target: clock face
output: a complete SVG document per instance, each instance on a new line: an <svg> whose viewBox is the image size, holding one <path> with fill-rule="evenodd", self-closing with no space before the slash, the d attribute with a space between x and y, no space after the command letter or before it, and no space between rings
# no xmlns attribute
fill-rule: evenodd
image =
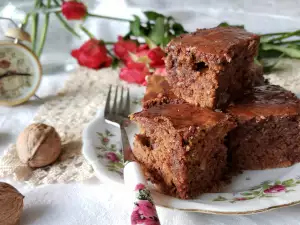
<svg viewBox="0 0 300 225"><path fill-rule="evenodd" d="M40 82L41 72L41 68L39 62L32 52L22 45L10 43L0 44L0 104L9 105L13 105L21 103L25 101L31 97L35 92Z"/></svg>

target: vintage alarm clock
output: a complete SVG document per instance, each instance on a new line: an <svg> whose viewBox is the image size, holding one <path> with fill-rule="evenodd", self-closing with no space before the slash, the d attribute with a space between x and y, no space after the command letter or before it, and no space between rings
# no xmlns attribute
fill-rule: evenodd
<svg viewBox="0 0 300 225"><path fill-rule="evenodd" d="M12 40L4 40L0 41L0 105L12 106L17 105L23 103L33 96L38 88L41 80L42 72L42 68L38 58L36 56L33 51L32 51L21 42L26 41L31 42L30 35L20 28L14 23L16 27L15 28L11 28L6 31L5 36Z"/></svg>

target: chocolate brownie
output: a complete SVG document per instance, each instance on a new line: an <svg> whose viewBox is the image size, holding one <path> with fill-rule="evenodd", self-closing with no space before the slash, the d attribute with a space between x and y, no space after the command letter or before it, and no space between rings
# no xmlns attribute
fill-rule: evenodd
<svg viewBox="0 0 300 225"><path fill-rule="evenodd" d="M300 106L298 98L292 93L279 86L273 85L266 85L264 86L256 87L251 91L247 91L241 100L234 105L230 106L227 111L237 119L238 126L229 133L229 147L231 154L232 164L233 168L240 170L265 169L290 166L295 163L300 161Z"/></svg>
<svg viewBox="0 0 300 225"><path fill-rule="evenodd" d="M136 135L134 143L133 153L136 159L144 168L149 179L154 183L158 185L163 192L184 199L195 197L199 194L210 191L223 177L227 167L227 149L223 142L225 135L236 125L229 116L220 112L215 112L205 108L201 108L185 103L183 104L167 104L155 106L137 113L131 115L131 119L140 125L142 133Z"/></svg>
<svg viewBox="0 0 300 225"><path fill-rule="evenodd" d="M144 97L142 101L143 108L148 108L152 107L156 105L173 103L177 104L186 102L182 99L179 99L173 92L171 88L166 80L164 76L154 75L147 77L147 84L146 91Z"/></svg>
<svg viewBox="0 0 300 225"><path fill-rule="evenodd" d="M245 31L246 30L234 27L217 27L210 29L200 29L190 34L184 34L172 40L168 45L166 49L167 55L165 59L166 69L168 74L167 79L174 92L178 97L183 99L192 104L210 108L224 108L229 104L230 100L234 100L241 95L241 93L252 85L251 77L248 77L250 68L253 67L254 57L256 56L259 43L259 36ZM243 82L250 79L250 82Z"/></svg>

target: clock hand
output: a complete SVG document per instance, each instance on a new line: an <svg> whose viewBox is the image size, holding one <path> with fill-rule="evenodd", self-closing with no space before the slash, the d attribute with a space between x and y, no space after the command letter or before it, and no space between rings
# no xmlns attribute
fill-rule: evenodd
<svg viewBox="0 0 300 225"><path fill-rule="evenodd" d="M31 74L25 73L20 73L11 71L7 71L7 72L1 75L0 74L0 79L2 79L6 77L13 76L31 76Z"/></svg>

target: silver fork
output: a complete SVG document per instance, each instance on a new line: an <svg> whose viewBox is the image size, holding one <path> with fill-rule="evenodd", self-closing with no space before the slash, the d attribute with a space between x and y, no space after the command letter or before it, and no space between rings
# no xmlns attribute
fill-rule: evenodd
<svg viewBox="0 0 300 225"><path fill-rule="evenodd" d="M123 163L125 163L131 156L131 150L130 145L126 131L122 125L123 122L127 119L128 119L128 115L130 114L130 93L128 88L127 92L125 104L124 103L124 88L122 85L121 90L121 94L119 104L118 101L118 91L119 87L117 86L116 88L115 95L112 108L111 106L110 108L111 97L112 87L110 84L109 89L107 96L104 114L105 122L119 128L120 129L123 157Z"/></svg>
<svg viewBox="0 0 300 225"><path fill-rule="evenodd" d="M133 210L131 214L131 225L148 224L145 222L150 222L153 224L160 225L155 206L150 192L146 186L146 180L144 176L141 168L138 163L133 161L132 152L126 131L122 123L127 119L130 112L130 93L127 87L127 92L124 103L124 87L121 87L120 99L118 102L118 92L119 88L117 85L116 89L112 107L110 106L111 98L112 86L110 85L107 97L104 114L105 122L116 127L120 129L122 148L124 168L124 181L126 186L130 188L130 190L134 191L134 206ZM147 208L147 215L143 215L142 212L145 207ZM151 210L151 216L149 216L149 210Z"/></svg>

